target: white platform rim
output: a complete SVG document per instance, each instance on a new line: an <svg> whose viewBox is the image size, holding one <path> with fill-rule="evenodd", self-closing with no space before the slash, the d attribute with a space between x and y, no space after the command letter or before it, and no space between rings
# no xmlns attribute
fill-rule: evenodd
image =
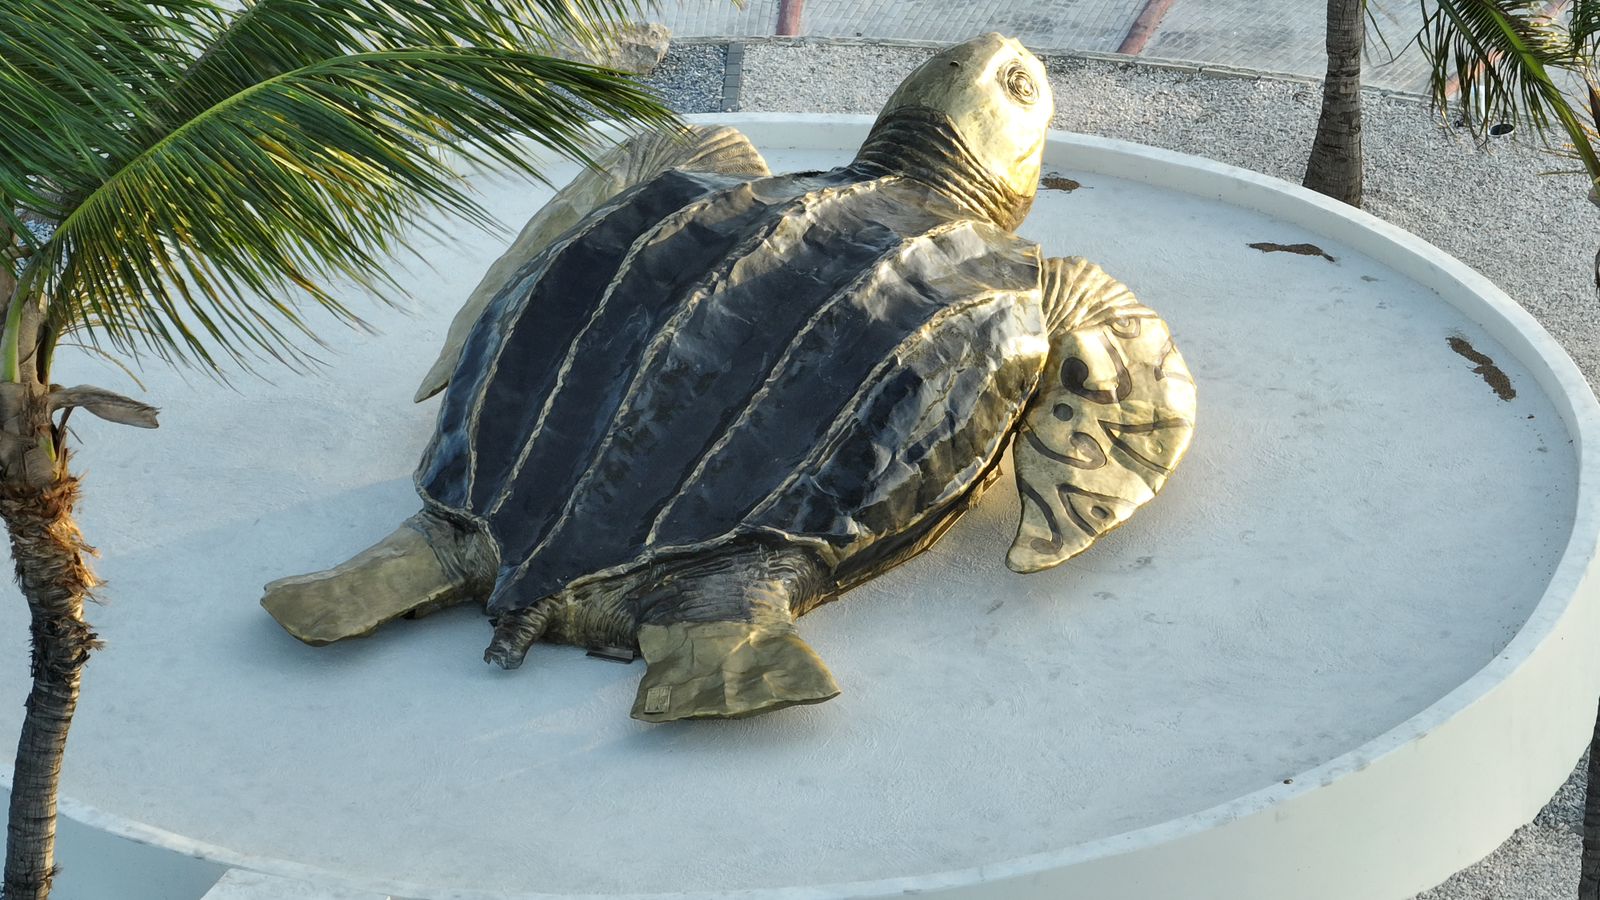
<svg viewBox="0 0 1600 900"><path fill-rule="evenodd" d="M1570 539L1537 606L1501 653L1468 680L1408 720L1358 748L1273 786L1168 822L1053 851L942 872L882 880L739 891L606 895L610 899L811 900L930 893L968 897L1047 897L1078 890L1102 898L1149 896L1153 889L1183 890L1189 896L1272 898L1330 864L1349 874L1406 868L1401 879L1424 889L1485 855L1548 800L1588 742L1595 694L1600 693L1600 658L1591 643L1600 626L1600 497L1600 404L1571 358L1531 315L1486 278L1423 239L1357 209L1279 179L1203 158L1102 137L1052 130L1046 144L1045 167L1117 177L1254 210L1341 242L1425 286L1485 329L1527 368L1561 415L1577 460L1576 510ZM61 813L106 833L188 856L299 880L428 900L543 900L557 895L456 890L362 878L209 844L63 797ZM872 116L734 113L685 117L691 122L737 126L759 146L803 150L854 147L871 127ZM1327 824L1340 820L1390 823L1384 832L1416 835L1403 863L1394 861L1390 838L1361 840ZM1523 772L1525 776L1474 783L1471 795L1460 789L1463 778ZM1200 890L1199 873L1232 881ZM1249 870L1226 874L1230 861L1248 862ZM1582 685L1582 703L1570 703L1573 684ZM4 771L0 785L9 790L11 772Z"/></svg>

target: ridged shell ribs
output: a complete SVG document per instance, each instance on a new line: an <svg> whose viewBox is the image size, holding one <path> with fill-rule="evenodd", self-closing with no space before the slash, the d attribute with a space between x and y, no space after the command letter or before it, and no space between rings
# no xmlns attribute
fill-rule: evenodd
<svg viewBox="0 0 1600 900"><path fill-rule="evenodd" d="M488 530L501 553L491 615L526 607L588 576L641 564L664 554L693 552L747 534L801 541L840 574L878 568L886 541L931 526L993 466L1047 356L1037 246L968 216L921 183L896 176L869 177L849 168L823 174L743 180L699 173L669 172L586 221L513 278L469 337L416 481L428 503Z"/></svg>

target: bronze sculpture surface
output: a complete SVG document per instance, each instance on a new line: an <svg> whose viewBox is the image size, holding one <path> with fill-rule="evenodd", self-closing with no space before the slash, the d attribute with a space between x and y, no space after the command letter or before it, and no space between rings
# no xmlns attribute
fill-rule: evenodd
<svg viewBox="0 0 1600 900"><path fill-rule="evenodd" d="M830 672L795 631L794 619L930 547L992 483L1011 438L1024 515L1007 562L1017 572L1039 571L1079 553L1154 496L1187 449L1194 422L1194 385L1163 321L1095 266L1078 259L1048 259L1015 232L1033 202L1052 103L1042 64L1016 42L991 33L935 55L897 88L853 162L836 170L774 176L744 138L726 127L636 138L566 188L534 219L468 302L418 399L445 387L436 431L416 474L425 507L381 543L334 570L271 583L262 604L297 638L317 644L368 633L384 622L468 599L484 602L496 629L485 659L514 669L537 639L640 652L648 664L632 714L647 721L751 715L838 695Z"/></svg>

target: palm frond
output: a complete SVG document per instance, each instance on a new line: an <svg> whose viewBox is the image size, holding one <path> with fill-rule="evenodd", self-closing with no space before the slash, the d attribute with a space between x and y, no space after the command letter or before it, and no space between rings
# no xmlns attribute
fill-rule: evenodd
<svg viewBox="0 0 1600 900"><path fill-rule="evenodd" d="M1577 0L1572 5L1568 27L1573 44L1582 51L1587 58L1588 65L1592 68L1596 57L1600 55L1600 3L1595 0Z"/></svg>
<svg viewBox="0 0 1600 900"><path fill-rule="evenodd" d="M70 347L97 357L120 370L127 377L142 391L148 392L148 388L133 369L114 354L108 352L103 348L89 344L73 342L62 342L58 346L65 348Z"/></svg>
<svg viewBox="0 0 1600 900"><path fill-rule="evenodd" d="M210 6L208 0L158 0L149 3L126 0L0 0L0 120L7 124L6 138L0 142L0 207L6 208L10 229L22 233L13 217L17 208L51 219L59 217L63 199L90 187L105 175L105 158L131 150L130 134L135 122L152 111L152 100L189 59L199 34L198 15Z"/></svg>
<svg viewBox="0 0 1600 900"><path fill-rule="evenodd" d="M1394 13L1362 0L1363 12L1366 19L1366 26L1364 35L1365 51L1369 56L1373 54L1375 47L1381 46L1384 52L1383 65L1395 62L1398 56L1387 40L1384 30L1384 23L1379 19L1380 14L1392 24L1399 20ZM1406 49L1402 46L1401 53Z"/></svg>
<svg viewBox="0 0 1600 900"><path fill-rule="evenodd" d="M610 28L654 3L649 0L384 0L254 0L220 26L168 94L177 107L204 107L248 85L312 63L355 53L434 46L477 47L538 51L563 41L594 43Z"/></svg>
<svg viewBox="0 0 1600 900"><path fill-rule="evenodd" d="M1561 21L1549 15L1548 3L1537 0L1436 0L1438 6L1430 10L1424 2L1424 24L1418 38L1432 69L1432 94L1436 108L1449 109L1451 85L1458 85L1465 120L1475 133L1502 122L1523 126L1547 138L1552 129L1559 129L1571 142L1570 150L1593 176L1600 176L1600 160L1579 116L1552 76L1552 71L1571 70L1581 64L1581 54Z"/></svg>
<svg viewBox="0 0 1600 900"><path fill-rule="evenodd" d="M609 71L511 49L448 47L360 52L314 62L252 84L191 116L127 158L108 157L110 172L65 215L44 248L53 329L81 327L119 351L217 367L227 359L241 364L262 353L294 365L309 359L302 346L312 333L300 310L306 300L347 322L359 321L331 286L342 281L391 297L398 288L382 267L408 227L423 225L422 210L435 207L487 224L488 216L466 193L445 147L471 162L496 163L537 176L517 138L522 135L561 154L582 156L594 134L589 119L595 114L662 127L676 121L633 82Z"/></svg>
<svg viewBox="0 0 1600 900"><path fill-rule="evenodd" d="M0 0L0 44L7 67L58 96L108 118L124 120L146 108L143 104L190 61L205 33L201 21L215 8L209 0L54 0L48 4L31 0Z"/></svg>
<svg viewBox="0 0 1600 900"><path fill-rule="evenodd" d="M1547 69L1561 65L1570 58L1570 47L1560 26L1545 16L1545 3L1540 0L1443 0L1430 12L1424 4L1422 49L1432 68L1431 86L1436 106L1448 108L1450 87L1456 84L1474 127L1502 121L1530 125L1539 130L1549 125L1548 104L1553 86Z"/></svg>

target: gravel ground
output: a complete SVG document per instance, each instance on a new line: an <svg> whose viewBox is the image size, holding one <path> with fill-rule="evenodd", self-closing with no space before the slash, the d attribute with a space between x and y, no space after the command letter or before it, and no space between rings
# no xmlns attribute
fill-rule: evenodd
<svg viewBox="0 0 1600 900"><path fill-rule="evenodd" d="M1568 831L1581 837L1585 792L1585 772L1588 762L1588 754L1584 755L1572 775L1534 820L1535 825Z"/></svg>
<svg viewBox="0 0 1600 900"><path fill-rule="evenodd" d="M727 48L723 43L685 43L672 45L661 65L641 80L645 86L658 94L671 109L683 114L717 112L721 110Z"/></svg>
<svg viewBox="0 0 1600 900"><path fill-rule="evenodd" d="M1593 385L1600 376L1600 306L1591 281L1595 248L1600 239L1600 212L1586 200L1581 176L1545 176L1538 173L1569 167L1518 137L1479 146L1412 97L1369 92L1366 105L1366 209L1423 237L1487 275L1534 314L1575 359ZM1062 58L1047 60L1057 103L1056 127L1129 140L1199 155L1298 182L1312 139L1321 92L1314 84L1291 81L1222 78L1110 62ZM914 48L841 43L756 41L747 45L739 103L744 110L875 113L893 88L929 51ZM1518 831L1492 855L1416 900L1567 900L1575 896L1583 787L1581 766L1536 820Z"/></svg>

